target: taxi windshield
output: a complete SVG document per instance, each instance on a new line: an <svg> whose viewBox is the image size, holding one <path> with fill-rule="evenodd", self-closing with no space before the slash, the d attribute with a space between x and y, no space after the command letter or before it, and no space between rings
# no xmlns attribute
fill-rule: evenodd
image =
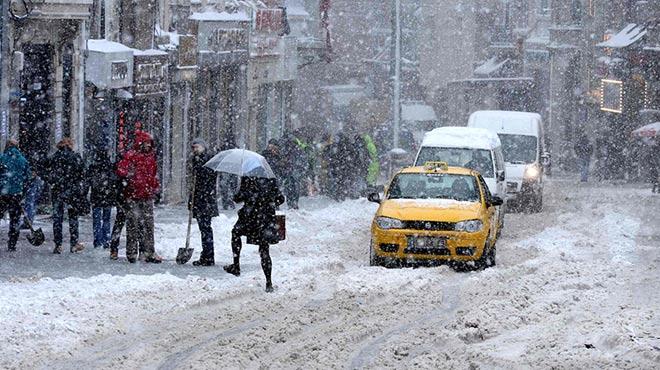
<svg viewBox="0 0 660 370"><path fill-rule="evenodd" d="M439 161L446 162L449 166L464 167L480 172L483 177L490 178L494 177L493 161L490 150L465 148L423 147L420 151L417 159L415 165L419 166L429 161Z"/></svg>
<svg viewBox="0 0 660 370"><path fill-rule="evenodd" d="M475 177L470 175L463 175L436 173L400 173L392 181L388 194L388 199L445 199L461 201L476 202L480 200L479 188Z"/></svg>

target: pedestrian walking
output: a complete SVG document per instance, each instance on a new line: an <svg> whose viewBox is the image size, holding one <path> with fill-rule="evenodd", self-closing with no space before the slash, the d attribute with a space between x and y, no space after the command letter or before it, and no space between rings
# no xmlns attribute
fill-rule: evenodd
<svg viewBox="0 0 660 370"><path fill-rule="evenodd" d="M117 194L117 180L113 164L107 149L97 149L94 154L92 161L87 170L87 176L89 180L91 191L90 200L92 208L94 243L95 248L102 248L106 249L110 247L111 237L111 211L116 202Z"/></svg>
<svg viewBox="0 0 660 370"><path fill-rule="evenodd" d="M64 138L57 145L57 151L48 159L46 180L51 188L51 196L53 208L53 230L55 247L52 253L57 254L62 253L63 232L62 227L65 209L68 215L71 253L84 251L84 245L79 242L79 229L78 217L89 212L89 204L86 197L87 187L84 176L85 170L81 156L73 150L73 141L69 138Z"/></svg>
<svg viewBox="0 0 660 370"><path fill-rule="evenodd" d="M581 182L587 182L588 180L590 164L591 157L593 153L593 147L588 138L585 134L581 134L574 146L574 150L578 160L578 166L580 170Z"/></svg>
<svg viewBox="0 0 660 370"><path fill-rule="evenodd" d="M283 138L282 158L283 168L281 181L283 186L287 205L290 209L299 209L299 204L301 181L307 172L307 167L309 163L305 152L300 147L293 136L288 135Z"/></svg>
<svg viewBox="0 0 660 370"><path fill-rule="evenodd" d="M31 174L30 165L19 149L17 142L13 140L9 140L6 144L5 152L0 155L0 217L4 217L4 213L8 212L10 217L10 223L8 237L8 251L15 251L17 242L20 234L20 227L21 203L24 192L28 185Z"/></svg>
<svg viewBox="0 0 660 370"><path fill-rule="evenodd" d="M193 176L192 181L192 187L189 200L189 208L192 212L194 217L197 221L201 236L202 252L198 261L193 261L193 266L212 266L215 264L214 255L214 241L212 225L212 218L219 215L216 190L217 184L217 173L211 169L203 165L214 156L207 148L207 143L203 140L198 138L192 141L192 150L193 154L191 166Z"/></svg>
<svg viewBox="0 0 660 370"><path fill-rule="evenodd" d="M273 288L271 276L272 263L269 251L270 245L279 242L275 215L277 206L284 204L284 197L278 187L276 179L272 179L249 177L243 177L241 183L239 191L234 198L235 202L244 203L238 214L238 220L232 229L232 242L233 264L224 266L224 271L240 277L240 255L242 247L241 236L247 236L247 243L258 245L262 267L266 280L266 292L272 292Z"/></svg>
<svg viewBox="0 0 660 370"><path fill-rule="evenodd" d="M156 254L154 243L154 201L160 189L160 185L157 175L157 165L153 139L147 132L139 130L135 132L134 148L128 152L118 164L117 175L121 178L126 180L126 186L124 190L124 196L126 200L127 230L127 239L126 252L127 260L131 263L135 263L139 257L148 263L162 263L162 258Z"/></svg>

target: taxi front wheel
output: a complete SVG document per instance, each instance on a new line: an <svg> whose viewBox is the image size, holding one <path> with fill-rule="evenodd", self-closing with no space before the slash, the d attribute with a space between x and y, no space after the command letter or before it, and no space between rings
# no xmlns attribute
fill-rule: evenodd
<svg viewBox="0 0 660 370"><path fill-rule="evenodd" d="M489 267L492 267L496 265L496 247L495 242L489 247L485 246L484 251L479 259L476 260L471 263L467 265L472 267L471 270L476 271L483 270ZM486 240L486 244L488 243Z"/></svg>

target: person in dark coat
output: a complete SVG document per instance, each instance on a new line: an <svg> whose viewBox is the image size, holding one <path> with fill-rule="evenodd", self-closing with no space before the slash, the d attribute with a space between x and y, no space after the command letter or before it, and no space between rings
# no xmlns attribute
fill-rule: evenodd
<svg viewBox="0 0 660 370"><path fill-rule="evenodd" d="M69 138L64 138L57 145L57 151L48 160L46 180L51 188L51 195L53 207L53 230L55 247L53 253L59 255L62 251L62 226L65 208L68 214L70 239L70 253L84 251L84 245L79 242L78 217L89 212L86 196L86 183L84 177L85 169L81 156L73 150L73 141Z"/></svg>
<svg viewBox="0 0 660 370"><path fill-rule="evenodd" d="M589 173L590 161L591 157L593 153L593 147L588 138L585 134L581 134L579 138L576 142L574 146L574 150L578 160L578 164L580 169L581 178L581 182L587 182Z"/></svg>
<svg viewBox="0 0 660 370"><path fill-rule="evenodd" d="M20 232L19 226L21 212L21 202L25 190L27 189L31 175L31 171L28 162L19 149L17 142L13 140L8 140L4 153L0 155L0 217L4 217L5 212L9 212L10 220L8 247L8 251L15 251Z"/></svg>
<svg viewBox="0 0 660 370"><path fill-rule="evenodd" d="M288 135L282 139L283 143L282 151L283 165L282 178L281 178L287 205L291 209L299 209L298 203L300 196L300 183L307 170L308 162L307 155L298 144L293 136Z"/></svg>
<svg viewBox="0 0 660 370"><path fill-rule="evenodd" d="M103 149L97 149L87 171L87 175L91 189L91 193L90 200L92 208L94 239L94 247L109 248L111 239L111 211L116 202L117 182L116 176L114 172L114 167L107 150Z"/></svg>
<svg viewBox="0 0 660 370"><path fill-rule="evenodd" d="M351 183L353 176L353 167L351 163L353 150L352 149L352 144L347 136L340 132L333 143L328 149L328 174L331 187L331 197L337 201L344 201L350 192Z"/></svg>
<svg viewBox="0 0 660 370"><path fill-rule="evenodd" d="M280 144L277 139L271 139L268 143L267 147L261 154L266 160L270 166L279 181L283 181L283 178L286 170L284 165L284 161Z"/></svg>
<svg viewBox="0 0 660 370"><path fill-rule="evenodd" d="M125 189L128 181L115 175L115 196L116 214L114 223L112 228L110 244L110 258L113 260L117 260L121 234L124 228L127 219L126 214L127 206L126 199L124 196ZM122 153L119 153L113 166L113 170L116 175L118 166L123 157Z"/></svg>
<svg viewBox="0 0 660 370"><path fill-rule="evenodd" d="M279 242L275 215L277 207L283 203L285 199L280 190L276 179L271 179L248 177L243 177L241 183L239 191L234 198L235 202L244 204L238 213L238 220L232 229L232 240L233 264L224 266L224 271L240 277L240 255L242 247L241 236L246 236L248 244L255 244L259 246L262 267L266 280L266 292L273 292L271 276L272 262L269 253L269 245Z"/></svg>
<svg viewBox="0 0 660 370"><path fill-rule="evenodd" d="M202 252L199 261L193 261L193 266L214 266L214 241L211 220L219 214L217 203L217 173L211 169L204 166L213 156L207 148L207 143L200 138L193 140L192 145L193 156L191 162L191 167L193 176L191 196L188 203L197 222L201 234Z"/></svg>

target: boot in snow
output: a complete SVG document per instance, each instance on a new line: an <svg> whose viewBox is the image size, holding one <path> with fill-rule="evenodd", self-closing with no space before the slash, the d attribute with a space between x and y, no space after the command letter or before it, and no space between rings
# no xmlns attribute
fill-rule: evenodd
<svg viewBox="0 0 660 370"><path fill-rule="evenodd" d="M54 247L53 254L61 254L63 250L62 246L58 245Z"/></svg>
<svg viewBox="0 0 660 370"><path fill-rule="evenodd" d="M193 261L193 266L213 266L215 265L214 260L206 259L199 259L201 260Z"/></svg>
<svg viewBox="0 0 660 370"><path fill-rule="evenodd" d="M226 272L236 276L240 276L240 266L238 265L233 264L229 265L223 266L224 271L226 271Z"/></svg>

